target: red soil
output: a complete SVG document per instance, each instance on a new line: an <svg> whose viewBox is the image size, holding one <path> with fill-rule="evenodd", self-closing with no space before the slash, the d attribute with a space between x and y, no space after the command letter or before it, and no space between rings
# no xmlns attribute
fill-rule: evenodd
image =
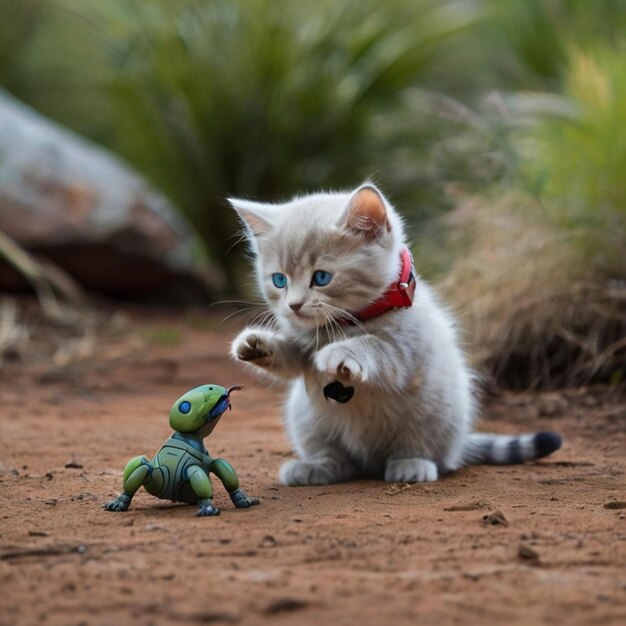
<svg viewBox="0 0 626 626"><path fill-rule="evenodd" d="M626 624L626 410L623 395L602 389L543 394L503 394L485 406L482 429L510 433L552 428L564 435L564 449L540 463L507 467L471 467L433 484L412 485L362 481L324 487L288 488L277 483L278 467L291 453L280 422L281 389L268 389L246 375L225 356L232 329L211 333L171 319L182 331L182 341L173 348L127 341L100 345L92 358L55 368L44 360L10 365L0 379L0 499L0 625L219 624L377 625L384 624L550 624ZM169 433L167 416L171 403L188 388L208 382L246 385L207 442L210 453L230 459L248 493L261 498L261 506L235 511L218 481L214 481L220 517L196 518L195 508L160 501L140 491L127 513L106 513L101 506L119 492L121 470L132 455L153 454Z"/></svg>

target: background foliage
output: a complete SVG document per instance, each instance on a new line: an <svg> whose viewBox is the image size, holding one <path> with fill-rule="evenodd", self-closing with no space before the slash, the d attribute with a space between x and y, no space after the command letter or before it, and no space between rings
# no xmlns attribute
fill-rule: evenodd
<svg viewBox="0 0 626 626"><path fill-rule="evenodd" d="M223 199L233 194L273 200L316 188L350 187L372 175L409 219L422 274L440 281L464 318L477 363L486 364L501 382L518 386L581 383L598 377L618 381L625 376L624 303L626 220L626 0L402 0L378 1L214 0L0 0L0 84L43 112L122 155L170 197L200 233L210 257L224 267L235 291L238 283L237 253L228 254L237 226Z"/></svg>

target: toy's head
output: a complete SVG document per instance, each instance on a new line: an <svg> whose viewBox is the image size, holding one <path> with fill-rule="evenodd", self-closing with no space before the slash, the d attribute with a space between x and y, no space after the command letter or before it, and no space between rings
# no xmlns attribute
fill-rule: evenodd
<svg viewBox="0 0 626 626"><path fill-rule="evenodd" d="M235 390L241 390L242 386L234 386L227 389L217 385L207 384L189 390L174 403L169 413L169 424L175 431L183 433L198 433L203 437L209 436L226 409L231 408L230 401L230 393Z"/></svg>

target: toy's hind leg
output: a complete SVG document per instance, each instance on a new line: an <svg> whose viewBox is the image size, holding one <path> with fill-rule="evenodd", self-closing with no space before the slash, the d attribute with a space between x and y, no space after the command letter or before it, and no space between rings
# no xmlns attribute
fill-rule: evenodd
<svg viewBox="0 0 626 626"><path fill-rule="evenodd" d="M130 460L123 472L123 492L115 499L111 501L104 506L105 510L117 512L127 510L137 490L148 481L153 470L153 467L145 456L138 456Z"/></svg>
<svg viewBox="0 0 626 626"><path fill-rule="evenodd" d="M228 492L232 501L236 508L248 508L259 503L259 499L248 497L243 490L239 488L239 479L233 467L224 459L218 458L213 461L209 470L216 474L221 481Z"/></svg>

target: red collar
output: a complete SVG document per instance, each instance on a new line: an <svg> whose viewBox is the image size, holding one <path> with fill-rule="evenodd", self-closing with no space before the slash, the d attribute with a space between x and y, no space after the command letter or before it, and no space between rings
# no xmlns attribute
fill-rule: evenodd
<svg viewBox="0 0 626 626"><path fill-rule="evenodd" d="M379 316L390 310L398 308L407 308L412 306L416 285L416 275L414 267L412 255L407 247L403 247L401 251L401 266L399 276L397 281L390 284L382 296L363 309L353 313L352 316L359 322L364 322ZM350 322L349 323L354 324L357 322Z"/></svg>

